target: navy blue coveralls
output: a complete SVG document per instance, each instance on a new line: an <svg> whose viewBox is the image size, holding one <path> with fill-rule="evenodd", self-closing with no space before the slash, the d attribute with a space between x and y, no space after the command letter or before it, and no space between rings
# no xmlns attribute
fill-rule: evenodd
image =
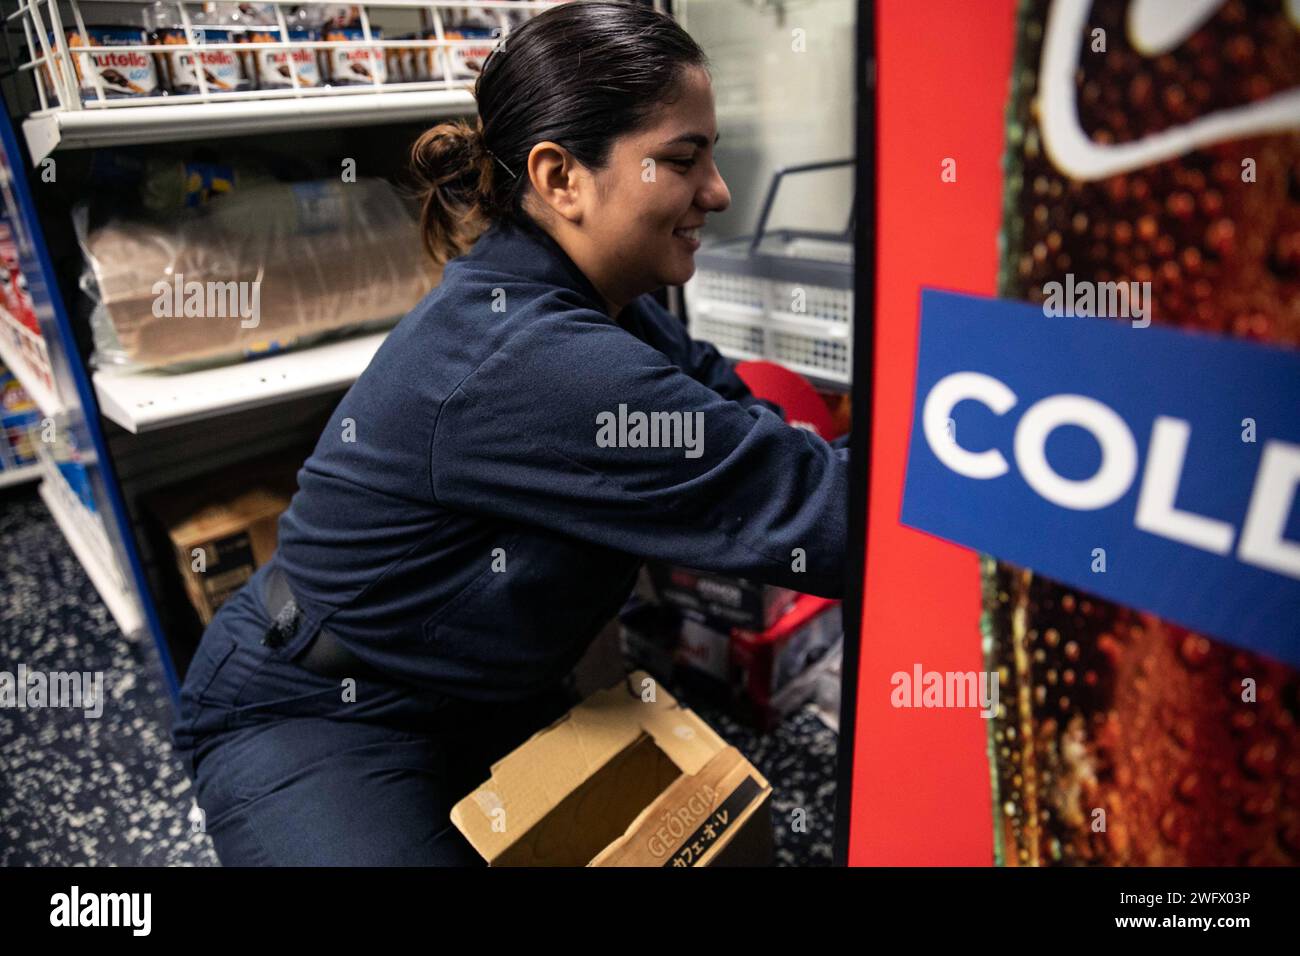
<svg viewBox="0 0 1300 956"><path fill-rule="evenodd" d="M496 224L466 254L448 263L441 283L397 325L338 406L298 477L299 489L280 521L277 553L215 614L184 681L174 736L223 864L475 864L478 858L448 820L450 806L488 777L490 764L567 710L563 679L629 595L643 556L742 576L824 596L840 596L848 527L848 452L788 424L752 395L713 346L690 340L681 323L646 294L610 318L595 288L555 241L534 225ZM632 447L635 438L598 441L599 423L619 414L625 412L703 414L699 454L677 447ZM322 627L370 668L352 690L294 664ZM300 613L298 626L283 643L262 643L272 625L262 591L272 568L287 582Z"/></svg>

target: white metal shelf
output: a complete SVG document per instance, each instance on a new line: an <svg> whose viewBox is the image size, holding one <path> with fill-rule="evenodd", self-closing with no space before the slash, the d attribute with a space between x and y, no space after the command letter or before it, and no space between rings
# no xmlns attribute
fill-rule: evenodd
<svg viewBox="0 0 1300 956"><path fill-rule="evenodd" d="M59 528L120 629L126 636L133 636L142 631L144 624L142 613L134 597L123 585L121 573L104 556L109 552L102 527L75 498L73 493L57 470L44 468L45 476L39 488L39 493L53 516Z"/></svg>
<svg viewBox="0 0 1300 956"><path fill-rule="evenodd" d="M13 486L41 478L41 468L38 462L24 466L0 470L0 489Z"/></svg>
<svg viewBox="0 0 1300 956"><path fill-rule="evenodd" d="M114 109L57 111L24 120L23 129L34 163L39 163L56 149L115 146L212 138L217 131L222 136L423 121L469 113L474 109L474 100L469 90L384 91L326 96L152 106L133 106Z"/></svg>
<svg viewBox="0 0 1300 956"><path fill-rule="evenodd" d="M168 0L164 8L175 23L162 38L142 29L150 5L140 0L114 4L135 11L125 19L141 34L139 43L95 47L85 20L96 21L95 0L22 0L6 19L22 21L26 55L17 70L32 80L39 104L22 125L34 163L40 163L57 149L144 144L306 129L417 122L474 113L473 70L461 58L482 57L522 21L568 0L392 0L354 5L355 23L320 30L289 18L291 8L323 6L326 0L267 0L260 12L274 11L272 22L208 24L200 17L198 0ZM290 84L264 84L259 77L247 76L249 88L211 88L207 70L195 70L196 91L185 81L165 90L155 69L132 96L106 84L90 50L133 49L161 65L169 58L206 51L233 53L249 67L260 53L313 51L321 74L334 55L362 54L377 61L369 83L355 86L346 78L322 76L301 82L297 68L289 72Z"/></svg>
<svg viewBox="0 0 1300 956"><path fill-rule="evenodd" d="M362 373L388 334L379 332L232 365L177 374L153 371L121 372L106 368L96 372L93 379L102 414L134 434L346 387Z"/></svg>

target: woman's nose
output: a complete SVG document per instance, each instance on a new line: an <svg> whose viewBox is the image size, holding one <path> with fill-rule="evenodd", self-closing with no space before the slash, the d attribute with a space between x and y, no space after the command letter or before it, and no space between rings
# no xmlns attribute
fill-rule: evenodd
<svg viewBox="0 0 1300 956"><path fill-rule="evenodd" d="M731 200L730 192L716 165L712 164L712 172L708 181L701 190L698 199L698 203L703 209L713 212L723 212L729 207Z"/></svg>

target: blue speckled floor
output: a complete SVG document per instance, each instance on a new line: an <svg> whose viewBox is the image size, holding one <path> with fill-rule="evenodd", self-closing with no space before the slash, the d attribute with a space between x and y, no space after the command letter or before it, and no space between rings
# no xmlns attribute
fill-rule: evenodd
<svg viewBox="0 0 1300 956"><path fill-rule="evenodd" d="M206 835L190 832L191 787L168 739L171 711L155 649L148 639L129 641L119 631L32 486L0 492L0 669L15 674L19 662L40 671L103 671L106 700L102 717L88 720L79 709L0 709L0 865L216 865L218 861ZM809 707L792 714L772 734L760 735L719 710L685 695L681 698L752 761L774 786L773 818L778 865L830 865L837 739ZM807 832L797 832L791 825L793 809L804 808Z"/></svg>
<svg viewBox="0 0 1300 956"><path fill-rule="evenodd" d="M20 661L31 671L103 671L105 699L101 718L87 718L80 709L0 709L0 865L215 865L217 860L207 836L190 832L191 785L173 755L168 734L172 712L154 645L147 639L129 641L117 627L35 491L30 485L0 492L0 669L15 674Z"/></svg>
<svg viewBox="0 0 1300 956"><path fill-rule="evenodd" d="M776 864L780 866L831 866L836 787L837 735L823 723L810 705L790 714L770 734L762 734L738 722L724 712L683 694L678 698L688 705L729 743L736 747L766 778L773 788L772 811ZM802 820L803 831L795 830L795 819ZM796 808L806 811L796 817Z"/></svg>

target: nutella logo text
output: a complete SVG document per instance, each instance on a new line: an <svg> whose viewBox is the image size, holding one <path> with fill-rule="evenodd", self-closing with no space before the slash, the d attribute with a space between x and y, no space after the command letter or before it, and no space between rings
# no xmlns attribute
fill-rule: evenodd
<svg viewBox="0 0 1300 956"><path fill-rule="evenodd" d="M151 67L151 60L143 53L132 51L122 52L97 52L93 54L94 63L101 68L109 67L142 69Z"/></svg>

